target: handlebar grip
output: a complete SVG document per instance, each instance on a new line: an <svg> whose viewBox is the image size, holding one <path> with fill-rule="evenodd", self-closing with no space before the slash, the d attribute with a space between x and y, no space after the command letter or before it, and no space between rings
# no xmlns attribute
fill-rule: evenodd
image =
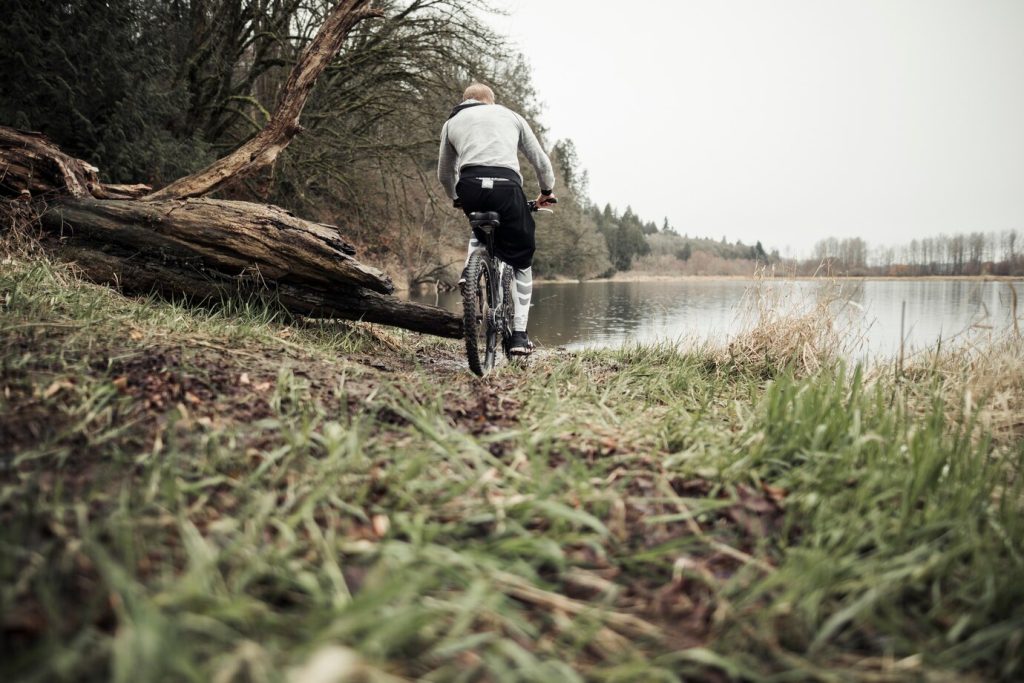
<svg viewBox="0 0 1024 683"><path fill-rule="evenodd" d="M531 212L546 211L552 211L549 209L539 208L537 200L530 200L526 202L528 207ZM557 203L557 199L551 197L548 201L553 204Z"/></svg>

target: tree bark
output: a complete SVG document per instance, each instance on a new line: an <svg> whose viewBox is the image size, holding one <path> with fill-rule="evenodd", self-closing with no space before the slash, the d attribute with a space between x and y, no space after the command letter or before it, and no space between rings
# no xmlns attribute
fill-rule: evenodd
<svg viewBox="0 0 1024 683"><path fill-rule="evenodd" d="M383 16L382 10L369 7L373 0L343 0L331 10L316 36L300 57L285 84L281 100L269 123L254 137L231 153L198 172L180 179L146 196L146 200L199 197L214 191L230 179L246 175L271 164L302 128L299 123L300 114L317 78L334 58L351 29L365 18Z"/></svg>
<svg viewBox="0 0 1024 683"><path fill-rule="evenodd" d="M62 195L78 198L94 197L108 199L128 199L141 196L151 189L148 185L105 185L99 181L97 168L86 162L68 155L63 152L41 133L0 126L0 193L11 196L26 195L31 196Z"/></svg>
<svg viewBox="0 0 1024 683"><path fill-rule="evenodd" d="M163 261L196 264L236 276L250 276L287 283L326 286L359 286L381 293L392 293L394 287L389 277L378 269L362 264L354 258L355 248L342 239L335 227L298 219L279 207L226 200L155 201L151 202L85 199L61 199L50 204L42 213L44 229L79 243L114 247L137 258L154 256Z"/></svg>
<svg viewBox="0 0 1024 683"><path fill-rule="evenodd" d="M122 254L69 242L59 248L60 257L75 263L86 277L95 282L112 285L127 294L159 293L166 296L185 297L193 303L202 304L255 295L272 297L291 313L317 318L356 320L398 327L420 333L449 338L459 338L463 335L461 318L439 308L404 301L363 288L355 287L333 288L259 281L254 278L239 278L195 264L165 263L126 257Z"/></svg>
<svg viewBox="0 0 1024 683"><path fill-rule="evenodd" d="M56 198L42 208L41 225L48 234L59 237L54 250L59 257L74 262L89 280L114 286L127 294L158 293L169 296L182 296L199 303L256 295L272 297L291 313L313 317L361 320L454 339L462 336L461 318L443 309L404 301L388 295L395 289L385 273L356 261L353 247L342 239L332 226L303 222L277 207L230 201L200 200L157 202Z"/></svg>

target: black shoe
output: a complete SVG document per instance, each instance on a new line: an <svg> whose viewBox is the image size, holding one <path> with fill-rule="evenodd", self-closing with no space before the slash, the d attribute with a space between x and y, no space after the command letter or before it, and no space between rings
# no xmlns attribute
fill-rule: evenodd
<svg viewBox="0 0 1024 683"><path fill-rule="evenodd" d="M528 355L532 353L534 349L534 345L529 339L526 331L513 331L510 346L509 353L515 355Z"/></svg>

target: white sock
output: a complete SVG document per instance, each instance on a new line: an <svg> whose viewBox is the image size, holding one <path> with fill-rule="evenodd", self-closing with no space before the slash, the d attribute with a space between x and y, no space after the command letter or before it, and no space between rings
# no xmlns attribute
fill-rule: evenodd
<svg viewBox="0 0 1024 683"><path fill-rule="evenodd" d="M532 266L525 269L514 269L515 275L515 285L513 294L514 304L514 312L513 331L526 332L532 294Z"/></svg>

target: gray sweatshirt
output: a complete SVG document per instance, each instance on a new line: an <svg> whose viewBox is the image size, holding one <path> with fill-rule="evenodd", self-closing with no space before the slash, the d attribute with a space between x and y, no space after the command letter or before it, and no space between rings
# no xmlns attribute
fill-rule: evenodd
<svg viewBox="0 0 1024 683"><path fill-rule="evenodd" d="M555 179L551 163L529 125L523 117L499 104L464 108L445 123L442 130L437 174L439 180L450 198L454 199L459 169L468 166L494 166L508 168L516 172L523 182L516 150L520 150L536 170L543 189L554 189ZM473 99L462 104L474 103Z"/></svg>

